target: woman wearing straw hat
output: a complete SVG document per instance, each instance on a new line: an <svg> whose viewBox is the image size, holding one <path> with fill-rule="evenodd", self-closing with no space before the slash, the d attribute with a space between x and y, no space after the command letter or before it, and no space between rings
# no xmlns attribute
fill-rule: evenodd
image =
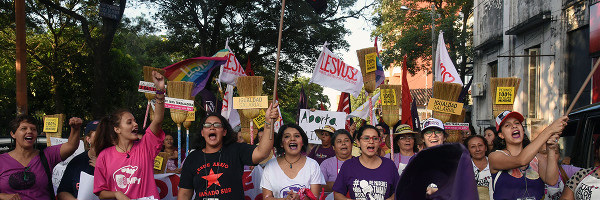
<svg viewBox="0 0 600 200"><path fill-rule="evenodd" d="M494 177L492 185L493 189L493 198L497 200L506 199L542 199L544 195L544 183L551 185L557 184L558 176L557 158L555 153L557 146L557 141L567 123L568 118L565 116L559 118L542 131L538 135L531 143L524 131L523 125L524 117L518 112L505 111L496 116L496 124L498 135L494 143L497 150L489 155L489 160L490 170ZM548 156L536 156L544 143L546 143Z"/></svg>
<svg viewBox="0 0 600 200"><path fill-rule="evenodd" d="M404 169L410 160L415 154L418 150L415 145L417 132L412 131L411 127L405 124L401 124L395 127L394 134L393 142L394 148L394 162L398 169L398 173L401 175ZM386 158L389 158L389 154L386 154Z"/></svg>
<svg viewBox="0 0 600 200"><path fill-rule="evenodd" d="M196 150L189 154L187 159L182 168L181 177L179 184L178 199L189 200L195 195L194 199L244 199L244 192L242 180L244 165L256 165L268 156L273 146L272 131L272 120L265 121L265 135L261 138L258 146L236 142L236 135L231 126L225 118L217 113L212 113L200 121L202 125L202 129L199 136L195 139ZM279 117L277 103L269 106L266 112L267 119L276 119Z"/></svg>
<svg viewBox="0 0 600 200"><path fill-rule="evenodd" d="M321 129L316 129L315 132L318 137L322 142L322 144L321 145L317 145L311 149L307 156L315 160L320 165L323 161L327 159L335 156L335 152L331 144L332 138L331 136L334 134L335 130L334 126L327 125Z"/></svg>
<svg viewBox="0 0 600 200"><path fill-rule="evenodd" d="M324 177L327 184L325 187L325 192L331 192L334 183L336 179L340 169L344 162L352 157L352 144L354 141L352 137L349 132L344 129L340 129L335 131L332 138L333 143L333 147L335 151L335 156L327 159L321 163L320 167Z"/></svg>
<svg viewBox="0 0 600 200"><path fill-rule="evenodd" d="M464 145L468 150L470 154L473 166L473 170L475 174L475 179L477 183L477 188L480 200L486 200L493 199L490 195L492 191L491 185L492 179L490 171L489 164L487 156L489 152L486 139L482 136L478 135L471 135L464 140Z"/></svg>
<svg viewBox="0 0 600 200"><path fill-rule="evenodd" d="M52 170L58 163L66 159L74 153L78 147L79 143L79 137L82 120L76 117L69 119L69 124L71 128L69 139L67 143L59 145L50 146L41 151L34 148L37 142L38 133L36 128L38 123L36 119L27 115L19 115L9 123L10 129L10 135L15 141L15 146L14 150L0 155L0 199L53 199L54 193L51 180Z"/></svg>
<svg viewBox="0 0 600 200"><path fill-rule="evenodd" d="M394 199L395 189L399 179L399 175L396 167L390 159L385 158L378 156L378 150L382 135L374 126L368 125L363 125L356 133L362 153L360 157L355 157L347 160L341 168L333 187L335 199L348 199L346 195L347 193L351 199Z"/></svg>
<svg viewBox="0 0 600 200"><path fill-rule="evenodd" d="M94 173L94 188L93 192L101 199L138 199L142 198L151 199L159 199L159 194L154 180L153 171L153 162L161 149L165 134L161 127L164 117L164 96L165 89L164 76L155 71L151 73L156 90L156 102L154 112L154 119L145 131L146 133L142 139L138 141L138 125L132 113L124 109L118 110L107 117L102 118L96 132L96 136L93 147L97 155L96 166Z"/></svg>
<svg viewBox="0 0 600 200"><path fill-rule="evenodd" d="M303 155L306 151L308 141L308 137L302 128L296 124L284 124L279 130L275 138L274 146L276 150L277 158L269 160L266 165L261 180L261 186L263 194L263 199L300 199L305 200L301 196L310 196L317 197L321 191L321 186L326 184L318 164L315 160Z"/></svg>

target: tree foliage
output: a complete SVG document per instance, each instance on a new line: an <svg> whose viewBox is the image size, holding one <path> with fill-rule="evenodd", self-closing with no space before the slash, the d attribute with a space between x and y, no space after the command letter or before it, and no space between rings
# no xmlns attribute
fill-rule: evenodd
<svg viewBox="0 0 600 200"><path fill-rule="evenodd" d="M451 1L445 0L407 0L403 1L385 0L379 0L379 6L376 10L380 16L374 21L377 27L373 34L381 36L384 42L384 49L382 56L385 66L389 66L390 63L400 63L404 55L407 55L407 63L409 72L413 74L418 71L426 70L430 71L432 65L431 60L432 38L436 41L440 30L444 32L444 38L451 58L454 62L464 79L464 75L467 63L471 57L472 32L470 27L467 26L467 20L472 13L473 7L473 0L455 0ZM434 17L435 31L435 39L431 35L431 26L432 22L431 11L431 2L435 7ZM402 10L400 6L405 6L414 10Z"/></svg>

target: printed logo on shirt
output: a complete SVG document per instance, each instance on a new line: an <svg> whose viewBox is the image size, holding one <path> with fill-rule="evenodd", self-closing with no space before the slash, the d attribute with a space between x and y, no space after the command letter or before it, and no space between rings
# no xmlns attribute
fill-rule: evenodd
<svg viewBox="0 0 600 200"><path fill-rule="evenodd" d="M328 158L328 155L321 153L316 153L316 157L321 159Z"/></svg>
<svg viewBox="0 0 600 200"><path fill-rule="evenodd" d="M582 185L576 189L575 196L576 198L574 199L591 199L592 195L592 187L594 186L590 186L583 183L579 183Z"/></svg>
<svg viewBox="0 0 600 200"><path fill-rule="evenodd" d="M113 175L113 179L114 179L116 183L118 188L115 188L119 191L123 191L124 189L124 193L127 193L129 189L132 184L140 184L141 180L139 177L135 177L133 176L138 169L138 167L136 166L127 165L127 166L122 167L114 172Z"/></svg>
<svg viewBox="0 0 600 200"><path fill-rule="evenodd" d="M477 180L477 186L488 187L490 183L491 177L492 176L485 176L487 177L483 177Z"/></svg>
<svg viewBox="0 0 600 200"><path fill-rule="evenodd" d="M387 191L388 185L388 183L384 181L362 180L355 179L353 182L353 186L352 189L355 195L356 200L357 199L385 199L385 195Z"/></svg>
<svg viewBox="0 0 600 200"><path fill-rule="evenodd" d="M301 184L294 184L285 187L281 189L279 193L280 197L284 197L287 196L289 191L297 192L301 189L306 187Z"/></svg>
<svg viewBox="0 0 600 200"><path fill-rule="evenodd" d="M232 192L231 187L222 188L218 188L223 186L220 184L219 179L224 173L219 171L230 168L228 164L223 162L216 162L210 163L210 162L200 166L196 170L196 174L200 176L202 181L206 181L207 186L204 191L197 192L198 197L202 198L205 197L211 197L227 194ZM209 189L213 187L215 189Z"/></svg>

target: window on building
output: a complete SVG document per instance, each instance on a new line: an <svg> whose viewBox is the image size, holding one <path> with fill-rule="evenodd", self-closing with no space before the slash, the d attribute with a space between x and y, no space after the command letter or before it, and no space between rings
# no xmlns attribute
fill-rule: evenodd
<svg viewBox="0 0 600 200"><path fill-rule="evenodd" d="M539 86L540 78L539 80L540 66L540 47L535 47L526 50L527 55L529 55L526 65L526 70L527 84L528 94L527 107L528 113L527 111L528 118L538 118L539 110Z"/></svg>
<svg viewBox="0 0 600 200"><path fill-rule="evenodd" d="M490 63L488 63L488 64L490 72L490 77L493 78L498 77L498 61L494 61Z"/></svg>

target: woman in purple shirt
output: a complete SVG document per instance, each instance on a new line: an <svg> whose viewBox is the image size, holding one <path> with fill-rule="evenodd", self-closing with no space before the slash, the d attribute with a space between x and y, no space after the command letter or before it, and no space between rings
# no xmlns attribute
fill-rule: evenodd
<svg viewBox="0 0 600 200"><path fill-rule="evenodd" d="M335 199L366 199L394 199L395 189L399 179L399 175L393 161L379 156L378 152L379 144L381 140L381 134L374 126L368 125L364 125L358 130L357 135L360 147L362 153L360 157L355 157L345 161L341 168L333 187Z"/></svg>
<svg viewBox="0 0 600 200"><path fill-rule="evenodd" d="M512 199L531 199L538 200L543 198L544 194L544 183L551 185L557 184L558 176L557 158L555 153L557 146L557 141L567 123L568 118L565 116L559 118L542 131L531 143L525 134L522 123L525 119L520 113L516 112L504 111L497 116L496 121L496 125L498 132L498 136L495 140L494 145L498 150L489 154L489 159L490 171L493 177L493 197L495 200ZM546 143L548 154L547 158L543 156L536 156L544 143Z"/></svg>

